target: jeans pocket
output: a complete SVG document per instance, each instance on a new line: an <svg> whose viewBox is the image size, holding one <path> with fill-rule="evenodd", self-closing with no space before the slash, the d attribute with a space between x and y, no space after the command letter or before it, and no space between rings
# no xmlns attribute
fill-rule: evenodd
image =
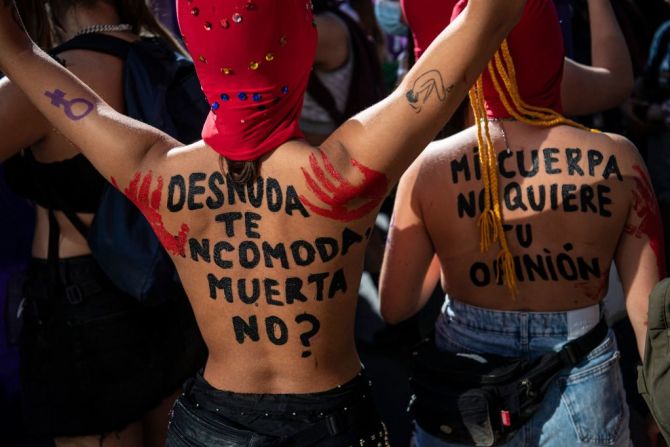
<svg viewBox="0 0 670 447"><path fill-rule="evenodd" d="M580 442L587 445L611 446L615 444L625 422L625 398L619 364L619 351L612 351L604 354L600 359L591 360L591 364L559 380L562 390L562 400Z"/></svg>

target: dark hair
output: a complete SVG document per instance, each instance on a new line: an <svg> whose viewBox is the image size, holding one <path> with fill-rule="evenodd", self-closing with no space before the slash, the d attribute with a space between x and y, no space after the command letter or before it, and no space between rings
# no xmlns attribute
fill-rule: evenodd
<svg viewBox="0 0 670 447"><path fill-rule="evenodd" d="M149 34L162 38L174 50L186 55L182 46L175 38L156 18L145 0L22 0L16 3L27 30L32 39L41 47L47 49L54 47L61 41L60 37L63 33L62 18L73 7L91 7L99 1L103 1L115 7L121 22L131 24L132 32L138 35L143 34Z"/></svg>
<svg viewBox="0 0 670 447"><path fill-rule="evenodd" d="M318 14L326 11L338 9L340 4L344 2L341 0L312 0L312 4L314 13Z"/></svg>
<svg viewBox="0 0 670 447"><path fill-rule="evenodd" d="M261 163L260 159L248 161L237 161L231 160L221 155L219 161L221 171L225 176L225 170L223 164L224 159L227 166L227 170L233 182L239 184L250 184L256 180L260 175Z"/></svg>

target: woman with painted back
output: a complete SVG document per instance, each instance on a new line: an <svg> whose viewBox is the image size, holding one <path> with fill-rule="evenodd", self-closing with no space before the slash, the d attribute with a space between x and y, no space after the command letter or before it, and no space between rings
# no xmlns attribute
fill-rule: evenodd
<svg viewBox="0 0 670 447"><path fill-rule="evenodd" d="M560 30L553 5L547 0L532 0L527 3L523 18L489 64L470 94L476 125L452 137L431 144L404 175L400 183L382 276L382 314L391 323L402 321L421 309L439 280L448 297L436 327L436 346L443 351L535 358L559 348L595 328L601 319L601 301L607 293L609 266L614 260L622 280L628 312L641 354L644 350L648 296L653 286L665 275L659 210L643 162L635 147L622 136L594 132L562 117L560 96L563 56ZM585 446L596 440L614 445L631 445L627 425L628 414L618 364L619 355L612 331L575 368L563 370L551 385L538 412L507 445ZM419 446L457 445L441 439L439 432L425 430L419 421L416 438ZM455 7L455 18L465 2L461 0Z"/></svg>
<svg viewBox="0 0 670 447"><path fill-rule="evenodd" d="M366 239L381 201L409 164L441 128L519 15L524 1L476 0L439 38L394 94L343 124L317 149L301 140L297 121L307 80L313 61L316 36L309 0L181 0L176 3L180 26L212 111L203 129L203 141L187 146L159 132L116 113L83 83L38 51L22 31L11 3L0 10L0 67L59 131L79 147L102 174L128 195L144 213L176 264L210 353L204 372L193 379L175 406L167 445L258 445L348 445L372 441L384 443L385 430L374 409L354 344L353 319Z"/></svg>

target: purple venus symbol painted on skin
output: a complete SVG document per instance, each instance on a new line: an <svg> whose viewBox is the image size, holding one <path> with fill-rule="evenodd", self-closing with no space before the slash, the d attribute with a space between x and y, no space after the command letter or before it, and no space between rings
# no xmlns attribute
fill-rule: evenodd
<svg viewBox="0 0 670 447"><path fill-rule="evenodd" d="M65 100L65 93L59 89L56 89L52 92L46 91L44 96L50 97L52 105L58 108L63 107L65 115L70 119L74 121L77 121L82 119L92 112L94 105L92 102L82 98L75 98L71 100ZM75 113L74 108L79 104L84 107L79 113Z"/></svg>

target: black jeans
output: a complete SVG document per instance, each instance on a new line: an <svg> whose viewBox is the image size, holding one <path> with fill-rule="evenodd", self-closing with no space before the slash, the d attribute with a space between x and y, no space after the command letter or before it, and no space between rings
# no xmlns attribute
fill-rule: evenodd
<svg viewBox="0 0 670 447"><path fill-rule="evenodd" d="M177 401L173 409L168 434L167 447L183 447L210 446L241 447L245 446L300 447L309 446L330 447L367 445L380 447L389 445L386 429L373 404L368 380L362 373L346 384L325 392L308 394L241 394L216 390L199 374L185 384L185 392Z"/></svg>
<svg viewBox="0 0 670 447"><path fill-rule="evenodd" d="M24 417L30 433L49 437L66 436L100 435L123 429L176 391L186 378L202 367L206 351L186 298L149 308L142 305L116 288L103 274L90 255L59 260L58 287L49 287L50 271L45 261L33 260L29 268L27 281L23 288L26 301L20 351L20 365Z"/></svg>

